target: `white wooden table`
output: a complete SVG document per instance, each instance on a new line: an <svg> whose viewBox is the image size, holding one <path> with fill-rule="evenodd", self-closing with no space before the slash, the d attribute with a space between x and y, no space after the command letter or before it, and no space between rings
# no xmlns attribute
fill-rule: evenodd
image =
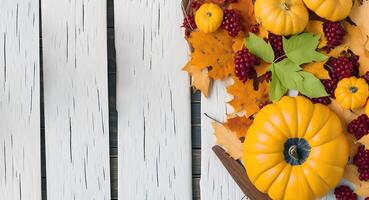
<svg viewBox="0 0 369 200"><path fill-rule="evenodd" d="M114 25L106 18L113 10L107 8L107 0L0 0L0 198L12 200L38 200L42 199L63 200L117 199L128 200L155 199L186 200L193 198L192 179L193 169L197 171L199 164L191 161L199 158L200 148L193 150L191 144L191 92L188 75L180 70L188 59L189 51L180 26L183 18L180 0L114 0ZM226 102L229 98L221 84L216 84L209 99L201 97L201 176L200 187L201 199L239 200L245 197L211 150L214 140L210 121L202 113L206 113L222 121L227 111ZM116 127L111 126L112 118L109 114L108 81L113 85L116 77L116 101L118 142L116 147L108 137ZM115 44L116 56L116 74L108 74L108 60L115 51L108 49L108 33L115 34ZM118 151L118 163L110 157L115 147ZM116 181L118 185L117 197L111 193ZM199 130L197 125L192 130ZM195 139L192 143L200 142ZM118 176L114 175L117 169Z"/></svg>

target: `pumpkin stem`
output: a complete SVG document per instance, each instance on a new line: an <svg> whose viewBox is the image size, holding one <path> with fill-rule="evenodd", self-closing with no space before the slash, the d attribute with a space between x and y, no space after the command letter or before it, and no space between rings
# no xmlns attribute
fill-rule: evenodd
<svg viewBox="0 0 369 200"><path fill-rule="evenodd" d="M357 92L358 90L358 88L354 86L352 86L348 89L350 90L350 94L351 92L352 94Z"/></svg>
<svg viewBox="0 0 369 200"><path fill-rule="evenodd" d="M206 14L209 18L210 16L211 18L212 14L211 12L207 12Z"/></svg>
<svg viewBox="0 0 369 200"><path fill-rule="evenodd" d="M299 160L299 157L297 149L297 145L293 145L289 148L288 153L294 160Z"/></svg>
<svg viewBox="0 0 369 200"><path fill-rule="evenodd" d="M288 4L285 2L283 3L282 4L282 8L287 11L290 9Z"/></svg>

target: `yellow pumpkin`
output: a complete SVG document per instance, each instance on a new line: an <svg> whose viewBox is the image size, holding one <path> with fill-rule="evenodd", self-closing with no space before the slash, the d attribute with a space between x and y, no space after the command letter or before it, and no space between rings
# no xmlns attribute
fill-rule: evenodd
<svg viewBox="0 0 369 200"><path fill-rule="evenodd" d="M300 96L298 97L284 97L279 101L273 104L266 106L259 111L247 133L244 144L244 149L243 162L250 180L256 187L260 191L268 194L272 199L281 200L311 200L316 199L325 195L339 183L344 173L345 167L348 161L349 153L349 147L347 139L343 132L342 126L340 120L335 113L330 110L327 106L320 104L314 104L306 98Z"/></svg>
<svg viewBox="0 0 369 200"><path fill-rule="evenodd" d="M224 15L223 11L218 5L211 3L205 3L198 9L195 15L195 22L199 30L203 32L208 33L215 32L221 25L223 19L223 15Z"/></svg>
<svg viewBox="0 0 369 200"><path fill-rule="evenodd" d="M369 101L367 101L367 103L365 107L365 113L368 117L369 115Z"/></svg>
<svg viewBox="0 0 369 200"><path fill-rule="evenodd" d="M308 11L304 4L302 0L256 0L255 5L255 12L256 20L267 30L275 34L280 35L290 35L299 33L303 31L308 23L309 17Z"/></svg>
<svg viewBox="0 0 369 200"><path fill-rule="evenodd" d="M319 16L328 20L333 21L337 21L345 19L350 13L351 9L353 5L353 1L351 0L303 0L305 4L309 9L313 11Z"/></svg>
<svg viewBox="0 0 369 200"><path fill-rule="evenodd" d="M349 78L345 78L340 81L337 85L335 92L336 99L337 101L343 108L348 109L354 109L359 108L364 106L366 102L369 95L368 85L365 80L361 78L351 77Z"/></svg>

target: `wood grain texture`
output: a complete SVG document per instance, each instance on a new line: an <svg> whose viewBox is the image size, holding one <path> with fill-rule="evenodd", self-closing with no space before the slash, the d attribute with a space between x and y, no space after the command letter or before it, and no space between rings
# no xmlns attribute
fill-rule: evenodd
<svg viewBox="0 0 369 200"><path fill-rule="evenodd" d="M110 199L109 134L108 102L107 47L106 0L42 0L42 20L44 75L45 121L45 128L47 187L47 198L55 200L74 199L96 199L101 200Z"/></svg>
<svg viewBox="0 0 369 200"><path fill-rule="evenodd" d="M209 199L216 200L222 200L226 199L231 200L249 199L243 197L245 196L223 165L212 150L212 148L215 144L215 138L213 134L214 131L211 125L213 121L204 115L205 112L210 116L220 121L225 121L225 117L230 111L226 104L231 98L226 94L226 90L223 83L219 82L215 82L210 95L208 99L202 96L201 103L201 130L202 134L201 141L201 172L200 187L201 199L205 200Z"/></svg>
<svg viewBox="0 0 369 200"><path fill-rule="evenodd" d="M0 119L0 199L19 200L23 199L36 200L41 199L41 194L40 121L40 84L39 77L40 73L39 69L39 5L38 1L30 0L4 0L0 2Z"/></svg>
<svg viewBox="0 0 369 200"><path fill-rule="evenodd" d="M186 73L181 71L188 58L188 45L183 38L184 34L180 27L183 17L181 9L180 0L165 1L161 0L116 0L114 4L115 8L115 33L117 60L117 94L119 161L119 182L118 195L120 199L168 199L187 200L192 198L191 151L191 127L189 78Z"/></svg>

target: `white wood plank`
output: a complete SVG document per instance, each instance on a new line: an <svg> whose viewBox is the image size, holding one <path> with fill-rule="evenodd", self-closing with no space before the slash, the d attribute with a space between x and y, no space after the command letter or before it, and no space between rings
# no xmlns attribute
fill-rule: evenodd
<svg viewBox="0 0 369 200"><path fill-rule="evenodd" d="M118 195L120 199L168 199L187 200L192 199L191 176L191 152L190 93L188 76L181 70L188 58L188 45L183 38L184 34L180 28L183 17L181 9L180 0L115 0L115 17L117 61L117 93L119 156L119 191Z"/></svg>
<svg viewBox="0 0 369 200"><path fill-rule="evenodd" d="M40 103L39 52L39 5L38 1L32 0L1 0L0 5L0 119L0 198L8 200L19 200L23 199L36 200L41 200L41 170L40 149Z"/></svg>
<svg viewBox="0 0 369 200"><path fill-rule="evenodd" d="M42 19L44 74L45 115L47 190L47 197L52 200L93 199L101 200L110 198L109 138L108 114L107 59L106 12L106 0L42 0Z"/></svg>
<svg viewBox="0 0 369 200"><path fill-rule="evenodd" d="M202 147L201 164L201 172L200 187L201 199L206 200L210 199L213 200L222 200L226 199L231 200L239 200L241 199L246 200L248 199L243 193L212 150L211 148L215 145L214 131L211 125L213 121L204 115L204 113L220 121L225 121L226 117L226 113L231 113L231 108L226 104L230 99L226 92L224 84L218 81L214 83L209 99L202 96L201 103L201 110L202 114L201 119L202 142L201 149Z"/></svg>

